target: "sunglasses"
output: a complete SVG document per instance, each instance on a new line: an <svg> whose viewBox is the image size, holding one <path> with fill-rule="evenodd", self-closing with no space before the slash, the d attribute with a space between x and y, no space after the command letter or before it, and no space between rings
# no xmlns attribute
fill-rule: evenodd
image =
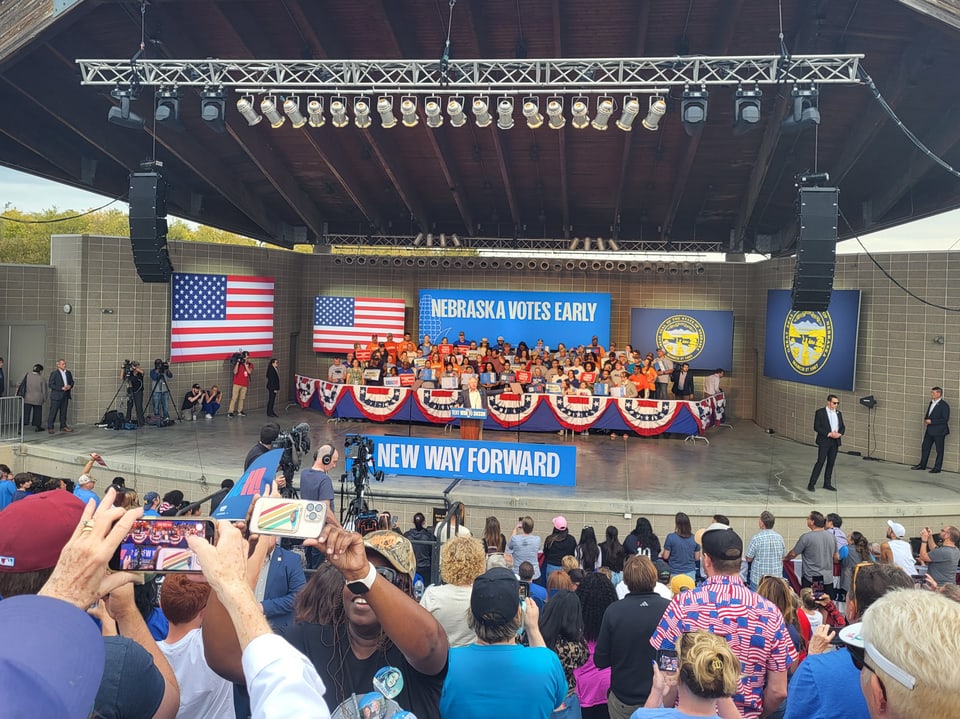
<svg viewBox="0 0 960 719"><path fill-rule="evenodd" d="M852 645L847 645L848 652L857 671L861 671L865 668L872 672L879 680L885 701L886 699L886 689L875 668L867 661L868 657L888 675L908 690L914 690L917 679L908 672L895 664L890 660L881 654L875 646L871 646L868 652L866 647L860 647Z"/></svg>
<svg viewBox="0 0 960 719"><path fill-rule="evenodd" d="M378 574L395 586L406 591L406 586L404 582L406 576L399 573L391 567L383 566L377 566L375 569Z"/></svg>

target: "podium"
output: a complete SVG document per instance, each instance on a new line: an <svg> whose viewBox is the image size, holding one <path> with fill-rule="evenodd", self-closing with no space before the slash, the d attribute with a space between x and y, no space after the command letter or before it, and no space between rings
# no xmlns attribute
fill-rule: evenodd
<svg viewBox="0 0 960 719"><path fill-rule="evenodd" d="M481 440L483 423L486 418L488 413L486 409L478 408L455 407L450 409L451 418L460 420L460 438L463 440Z"/></svg>

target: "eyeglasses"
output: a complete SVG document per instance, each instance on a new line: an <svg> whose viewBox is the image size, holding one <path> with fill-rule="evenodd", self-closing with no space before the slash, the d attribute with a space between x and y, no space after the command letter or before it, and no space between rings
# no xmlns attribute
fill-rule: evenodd
<svg viewBox="0 0 960 719"><path fill-rule="evenodd" d="M871 566L875 563L869 561L867 562L861 562L854 566L851 583L851 592L849 596L856 600L856 585L858 574L863 567Z"/></svg>
<svg viewBox="0 0 960 719"><path fill-rule="evenodd" d="M398 588L406 590L404 582L405 576L396 571L392 567L382 566L378 566L374 568L378 574Z"/></svg>

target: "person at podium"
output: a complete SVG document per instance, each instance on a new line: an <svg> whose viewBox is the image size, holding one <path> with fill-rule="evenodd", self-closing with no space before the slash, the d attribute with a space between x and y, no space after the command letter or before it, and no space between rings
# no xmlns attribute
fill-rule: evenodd
<svg viewBox="0 0 960 719"><path fill-rule="evenodd" d="M459 405L465 408L488 410L488 404L487 394L479 385L478 376L471 375L468 379L466 388L461 390ZM460 419L460 438L464 440L475 440L482 439L483 419Z"/></svg>

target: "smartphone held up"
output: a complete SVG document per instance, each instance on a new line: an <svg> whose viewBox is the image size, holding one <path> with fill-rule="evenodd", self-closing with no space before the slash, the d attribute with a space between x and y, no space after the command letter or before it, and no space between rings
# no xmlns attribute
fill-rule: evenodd
<svg viewBox="0 0 960 719"><path fill-rule="evenodd" d="M214 538L215 524L211 519L160 517L145 517L136 520L130 531L120 544L109 564L109 569L117 571L138 571L164 573L195 573L201 571L199 560L187 544L187 536L196 536L212 543Z"/></svg>
<svg viewBox="0 0 960 719"><path fill-rule="evenodd" d="M325 502L313 500L299 500L265 497L258 500L254 508L250 528L251 533L305 539L319 537L326 519L327 506Z"/></svg>

